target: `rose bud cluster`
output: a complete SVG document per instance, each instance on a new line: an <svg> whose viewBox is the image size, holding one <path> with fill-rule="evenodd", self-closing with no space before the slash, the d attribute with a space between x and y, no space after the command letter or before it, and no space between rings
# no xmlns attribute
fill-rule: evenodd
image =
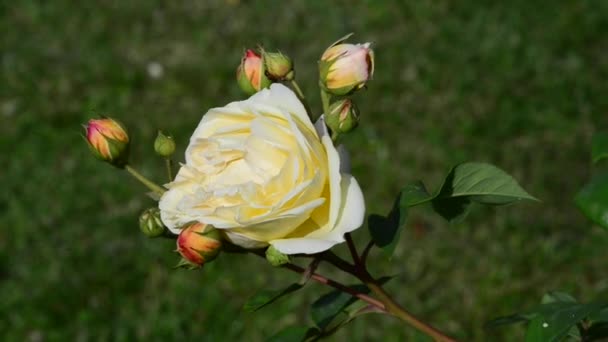
<svg viewBox="0 0 608 342"><path fill-rule="evenodd" d="M129 151L129 136L124 126L114 119L108 118L91 119L85 127L85 138L93 154L99 159L119 168L124 168L128 161Z"/></svg>
<svg viewBox="0 0 608 342"><path fill-rule="evenodd" d="M374 70L374 55L369 43L361 44L353 44L343 43L344 39L335 43L326 50L322 56L319 64L321 85L331 94L340 96L349 94L365 86L366 82L372 78Z"/></svg>
<svg viewBox="0 0 608 342"><path fill-rule="evenodd" d="M241 89L248 95L252 95L264 88L270 87L271 81L266 74L266 66L261 55L251 49L247 49L245 53L237 70L237 81Z"/></svg>
<svg viewBox="0 0 608 342"><path fill-rule="evenodd" d="M177 252L184 258L177 266L186 266L190 268L195 268L200 267L216 258L222 248L222 240L220 232L210 225L197 222L193 222L185 225L182 229L177 239Z"/></svg>

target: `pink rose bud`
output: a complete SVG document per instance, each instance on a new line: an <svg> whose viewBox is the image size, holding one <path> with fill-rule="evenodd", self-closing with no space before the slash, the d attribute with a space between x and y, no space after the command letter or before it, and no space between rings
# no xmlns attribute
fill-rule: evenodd
<svg viewBox="0 0 608 342"><path fill-rule="evenodd" d="M349 132L356 128L359 122L359 111L351 99L345 99L334 102L329 108L329 111L325 119L326 124L334 134L341 134Z"/></svg>
<svg viewBox="0 0 608 342"><path fill-rule="evenodd" d="M266 70L266 74L270 80L277 81L290 81L294 79L295 73L293 67L293 63L291 59L283 54L279 52L267 52L262 49L262 56L265 66Z"/></svg>
<svg viewBox="0 0 608 342"><path fill-rule="evenodd" d="M266 68L261 56L253 50L247 49L237 70L237 81L242 90L248 95L252 95L264 88L269 87L271 83L266 74Z"/></svg>
<svg viewBox="0 0 608 342"><path fill-rule="evenodd" d="M85 138L93 154L99 159L107 162L117 167L122 168L127 164L129 153L129 137L125 128L116 120L108 118L91 119L85 127L86 134Z"/></svg>
<svg viewBox="0 0 608 342"><path fill-rule="evenodd" d="M195 268L200 267L216 258L221 250L222 246L221 236L218 230L209 225L197 222L187 224L183 227L177 239L177 250L183 259L178 266L187 266L190 268Z"/></svg>
<svg viewBox="0 0 608 342"><path fill-rule="evenodd" d="M320 79L325 90L334 95L346 95L365 86L366 82L372 78L374 70L374 55L369 43L361 44L349 44L339 41L328 48L323 54L319 65L320 69Z"/></svg>

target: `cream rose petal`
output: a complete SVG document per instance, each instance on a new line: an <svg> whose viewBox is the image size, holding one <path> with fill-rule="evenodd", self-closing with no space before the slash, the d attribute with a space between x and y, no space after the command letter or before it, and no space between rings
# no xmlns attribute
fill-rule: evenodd
<svg viewBox="0 0 608 342"><path fill-rule="evenodd" d="M314 231L304 237L287 239L279 239L271 241L269 243L282 253L287 254L312 254L324 251L330 248L334 245L344 241L344 234L352 231L360 227L363 223L365 212L365 206L363 194L355 178L347 174L342 174L341 189L343 201L340 208L339 219L337 223L330 232L323 232L319 230Z"/></svg>
<svg viewBox="0 0 608 342"><path fill-rule="evenodd" d="M262 104L277 108L277 107L299 119L300 122L305 124L307 128L314 132L315 129L310 119L304 106L294 93L286 87L276 83L271 85L269 89L265 89L257 93L244 102L257 103Z"/></svg>

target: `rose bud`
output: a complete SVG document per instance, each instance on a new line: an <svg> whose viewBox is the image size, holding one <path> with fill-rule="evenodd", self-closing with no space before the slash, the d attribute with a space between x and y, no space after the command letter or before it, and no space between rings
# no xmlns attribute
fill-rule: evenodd
<svg viewBox="0 0 608 342"><path fill-rule="evenodd" d="M284 254L277 250L274 246L270 246L265 252L265 256L268 262L273 266L277 267L285 264L290 262L290 259L288 255Z"/></svg>
<svg viewBox="0 0 608 342"><path fill-rule="evenodd" d="M372 78L374 70L374 55L369 43L361 44L347 44L340 41L327 49L322 56L319 66L321 83L327 92L339 96L348 94L365 86L366 82Z"/></svg>
<svg viewBox="0 0 608 342"><path fill-rule="evenodd" d="M85 138L93 154L99 159L107 162L117 167L122 168L127 164L129 152L129 137L125 128L116 120L108 118L91 119L85 127L86 134Z"/></svg>
<svg viewBox="0 0 608 342"><path fill-rule="evenodd" d="M357 127L359 120L359 111L351 99L344 99L335 102L331 105L325 119L327 126L331 129L333 134L341 134L350 132Z"/></svg>
<svg viewBox="0 0 608 342"><path fill-rule="evenodd" d="M279 52L267 52L262 49L262 56L265 66L266 70L266 74L270 80L277 81L290 81L294 79L295 75L293 68L293 63L290 58L286 56Z"/></svg>
<svg viewBox="0 0 608 342"><path fill-rule="evenodd" d="M160 210L157 208L149 208L142 213L139 218L139 226L141 231L147 236L152 238L162 236L165 230L165 227L161 220L160 215Z"/></svg>
<svg viewBox="0 0 608 342"><path fill-rule="evenodd" d="M222 247L222 242L220 232L211 226L197 222L187 224L183 227L177 239L177 250L184 260L177 266L188 265L191 267L200 267L216 258Z"/></svg>
<svg viewBox="0 0 608 342"><path fill-rule="evenodd" d="M262 57L254 51L248 48L245 53L237 70L237 81L242 90L248 95L252 95L260 90L269 86L271 82L266 75L266 69Z"/></svg>
<svg viewBox="0 0 608 342"><path fill-rule="evenodd" d="M155 140L154 145L155 152L162 157L167 158L171 156L174 152L176 147L175 142L172 136L168 135L164 135L161 131L158 131L158 134Z"/></svg>

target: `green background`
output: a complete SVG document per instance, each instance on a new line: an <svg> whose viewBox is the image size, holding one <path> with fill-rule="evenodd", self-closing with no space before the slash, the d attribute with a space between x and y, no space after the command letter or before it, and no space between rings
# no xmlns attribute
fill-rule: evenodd
<svg viewBox="0 0 608 342"><path fill-rule="evenodd" d="M295 59L298 79L314 108L319 108L315 62L328 44L351 31L355 42L373 41L376 54L376 74L368 89L354 96L362 112L361 127L344 141L352 152L353 171L365 192L369 213L386 213L401 186L421 178L434 190L451 165L464 161L492 162L516 177L527 191L543 201L500 208L476 208L465 222L451 226L423 208L414 210L392 261L372 252L372 273L401 275L386 286L406 308L444 331L466 341L519 341L524 327L508 327L487 333L482 329L486 320L536 304L544 291L562 289L585 301L608 295L607 254L608 233L590 224L574 206L571 198L590 176L590 138L596 130L606 129L608 109L608 1L360 1L201 1L197 2L125 1L76 2L59 0L4 2L0 6L0 176L4 189L0 194L0 333L5 341L74 340L262 340L284 327L309 320L309 304L328 289L313 283L297 294L255 314L242 313L241 306L259 288L278 288L298 278L252 257L225 255L201 271L172 270L177 259L172 241L146 239L137 228L138 214L155 203L144 196L145 189L125 173L94 160L82 141L80 124L100 113L121 119L132 131L132 164L154 179L163 180L163 163L153 155L152 144L158 127L175 135L180 157L195 126L208 108L244 98L233 79L243 49L260 43L270 50L279 49ZM389 317L369 315L357 320L331 338L393 341L414 340L414 330ZM156 62L164 69L161 77L153 78L147 70ZM353 281L322 266L321 272L346 282ZM367 242L368 233L363 228L354 235L360 244Z"/></svg>

